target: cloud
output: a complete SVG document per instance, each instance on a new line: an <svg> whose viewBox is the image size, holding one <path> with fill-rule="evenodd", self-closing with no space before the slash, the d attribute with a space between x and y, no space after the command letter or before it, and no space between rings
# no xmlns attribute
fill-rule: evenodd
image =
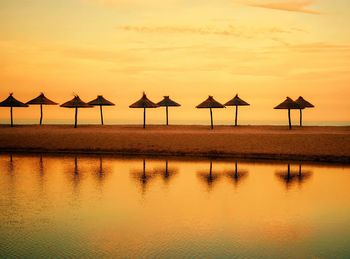
<svg viewBox="0 0 350 259"><path fill-rule="evenodd" d="M285 49L293 51L303 52L308 53L324 52L341 53L346 52L346 53L350 52L350 45L348 44L338 44L323 42L313 42L298 44L291 44L287 42L280 40L282 41L279 41Z"/></svg>
<svg viewBox="0 0 350 259"><path fill-rule="evenodd" d="M119 25L114 28L121 30L130 32L147 33L155 33L164 34L162 33L171 34L183 34L206 35L211 35L241 37L245 37L250 38L263 35L270 34L279 34L286 33L301 32L302 30L295 28L290 28L288 29L276 27L261 28L243 27L238 27L230 25L224 27L208 26L201 27L189 26L160 26L138 25Z"/></svg>
<svg viewBox="0 0 350 259"><path fill-rule="evenodd" d="M81 3L94 4L105 6L121 8L119 7L143 7L143 8L151 6L158 6L163 5L161 6L166 6L170 4L174 4L178 1L176 0L165 0L159 1L139 0L79 0Z"/></svg>
<svg viewBox="0 0 350 259"><path fill-rule="evenodd" d="M69 58L78 59L90 60L94 61L109 62L134 62L141 61L136 56L131 54L130 52L126 53L125 51L119 50L104 50L96 48L76 47L63 47L59 49L54 50L60 53L64 56Z"/></svg>
<svg viewBox="0 0 350 259"><path fill-rule="evenodd" d="M297 12L316 15L321 14L321 12L307 8L315 3L311 0L289 0L291 1L279 2L270 2L266 3L252 2L244 3L245 5L255 7L285 11L293 12Z"/></svg>

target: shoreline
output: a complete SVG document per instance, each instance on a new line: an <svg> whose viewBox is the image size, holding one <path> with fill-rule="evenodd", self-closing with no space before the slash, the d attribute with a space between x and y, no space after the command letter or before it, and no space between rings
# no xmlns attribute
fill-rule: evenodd
<svg viewBox="0 0 350 259"><path fill-rule="evenodd" d="M215 130L210 130L208 126L197 126L181 125L167 126L151 125L144 129L137 125L113 125L109 126L83 125L75 129L67 125L46 125L42 126L24 125L13 127L0 126L0 153L45 153L70 154L74 153L87 154L100 154L134 156L188 157L249 159L258 160L282 160L350 164L350 126L307 126L302 128L296 127L289 131L286 126L216 126Z"/></svg>
<svg viewBox="0 0 350 259"><path fill-rule="evenodd" d="M276 155L254 154L219 154L197 153L196 154L190 153L162 153L143 152L113 151L100 151L78 150L54 150L34 149L30 150L26 149L0 149L0 154L36 154L59 155L72 155L76 154L81 155L105 155L123 157L147 157L172 158L195 159L229 160L236 159L234 160L257 161L283 161L300 162L336 164L350 165L350 157L325 156L313 156L291 155Z"/></svg>

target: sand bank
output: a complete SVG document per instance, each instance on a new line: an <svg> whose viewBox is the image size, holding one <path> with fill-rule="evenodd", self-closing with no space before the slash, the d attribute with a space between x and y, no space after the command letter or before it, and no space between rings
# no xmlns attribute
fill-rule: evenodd
<svg viewBox="0 0 350 259"><path fill-rule="evenodd" d="M66 125L55 126L46 125L44 126L17 126L13 128L6 126L0 126L0 151L5 152L58 152L105 153L145 155L200 156L230 157L260 159L282 159L306 161L317 161L350 163L350 127L307 127L301 128L295 127L291 132L285 126L241 126L236 128L229 126L217 126L214 130L210 130L208 126L153 126L143 129L139 126L81 126L76 129Z"/></svg>

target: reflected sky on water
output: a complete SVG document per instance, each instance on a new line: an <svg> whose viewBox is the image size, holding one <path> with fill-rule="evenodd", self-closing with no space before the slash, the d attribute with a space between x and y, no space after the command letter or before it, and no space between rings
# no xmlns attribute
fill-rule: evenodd
<svg viewBox="0 0 350 259"><path fill-rule="evenodd" d="M289 162L263 162L228 160L223 161L212 159L193 160L176 158L129 158L125 157L72 155L66 156L0 154L0 257L101 257L144 258L157 257L178 258L191 257L202 258L263 257L293 258L318 257L322 258L337 257L350 257L348 242L350 238L350 166Z"/></svg>

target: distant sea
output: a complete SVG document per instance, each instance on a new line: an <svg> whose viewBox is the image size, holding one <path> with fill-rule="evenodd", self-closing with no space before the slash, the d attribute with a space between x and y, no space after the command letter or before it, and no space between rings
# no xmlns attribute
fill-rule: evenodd
<svg viewBox="0 0 350 259"><path fill-rule="evenodd" d="M307 121L303 122L303 126L350 126L350 121ZM240 120L238 125L286 125L287 121L280 120L280 121L257 120L251 121L244 120ZM170 121L170 125L209 125L210 121L208 120L174 120ZM109 119L105 118L104 122L106 126L107 125L137 125L142 123L142 121L132 120L117 120ZM58 120L44 119L43 123L45 124L56 125L73 124L74 120L70 119ZM16 124L20 124L27 125L38 124L38 119L16 119L15 117L14 122ZM101 122L98 120L93 120L79 119L78 124L98 124ZM231 121L226 121L214 120L215 125L231 125L234 123ZM161 120L153 120L149 119L151 120L147 120L147 124L157 124L161 125L165 122ZM0 124L9 124L8 119L0 118ZM292 123L296 125L299 123L295 121Z"/></svg>

